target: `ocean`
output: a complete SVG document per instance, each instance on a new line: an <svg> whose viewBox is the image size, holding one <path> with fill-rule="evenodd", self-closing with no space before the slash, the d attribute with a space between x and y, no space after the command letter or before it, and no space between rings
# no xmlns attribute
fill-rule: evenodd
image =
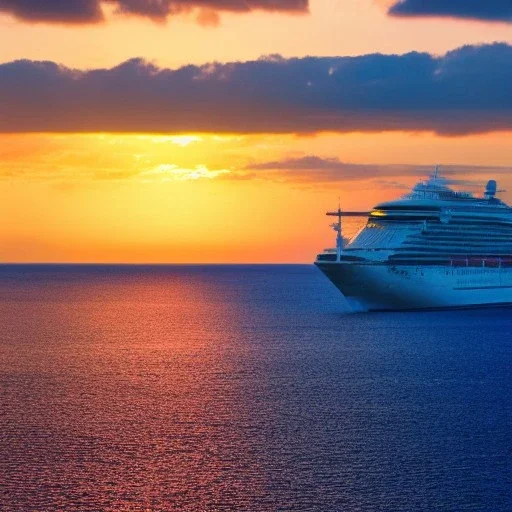
<svg viewBox="0 0 512 512"><path fill-rule="evenodd" d="M62 511L320 511L512 511L512 308L416 313L347 313L342 295L311 265L141 266L3 265L0 269L0 511Z"/></svg>

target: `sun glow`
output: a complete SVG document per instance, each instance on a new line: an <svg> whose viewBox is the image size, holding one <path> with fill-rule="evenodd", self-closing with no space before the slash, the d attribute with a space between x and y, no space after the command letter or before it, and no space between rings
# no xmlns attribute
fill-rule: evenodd
<svg viewBox="0 0 512 512"><path fill-rule="evenodd" d="M168 135L149 136L142 135L138 137L141 140L149 141L155 144L161 144L170 143L174 144L178 146L184 147L188 146L193 143L203 141L202 137L195 135L178 135L166 136Z"/></svg>
<svg viewBox="0 0 512 512"><path fill-rule="evenodd" d="M347 181L321 169L250 170L252 164L299 160L313 154L327 162L334 158L352 163L430 164L433 154L444 164L481 164L504 166L510 161L510 132L450 139L430 135L394 134L319 134L314 137L297 137L293 135L237 134L222 135L197 133L184 135L120 134L26 134L0 136L0 217L9 221L0 224L0 261L147 262L309 262L319 248L332 243L332 234L323 212L337 204L339 195L345 209L370 209L377 203L396 198L398 181L412 187L415 177L371 176L365 173ZM504 189L512 189L512 183L507 174L501 174L499 180Z"/></svg>
<svg viewBox="0 0 512 512"><path fill-rule="evenodd" d="M203 179L212 179L225 174L229 174L230 170L209 170L205 165L198 165L193 169L185 169L173 164L162 164L154 168L143 172L140 175L144 181L155 181L155 179L162 181L183 181Z"/></svg>

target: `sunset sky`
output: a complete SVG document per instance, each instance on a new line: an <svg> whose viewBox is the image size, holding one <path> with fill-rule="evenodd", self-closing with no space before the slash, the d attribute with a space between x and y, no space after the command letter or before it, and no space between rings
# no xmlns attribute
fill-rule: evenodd
<svg viewBox="0 0 512 512"><path fill-rule="evenodd" d="M247 262L311 262L318 251L334 243L325 210L337 207L339 197L344 208L365 209L401 194L438 162L449 176L473 181L475 193L486 179L497 178L504 200L512 201L512 5L511 0L402 0L99 0L0 0L0 215L0 262L156 262L160 263ZM347 235L358 227L348 222Z"/></svg>

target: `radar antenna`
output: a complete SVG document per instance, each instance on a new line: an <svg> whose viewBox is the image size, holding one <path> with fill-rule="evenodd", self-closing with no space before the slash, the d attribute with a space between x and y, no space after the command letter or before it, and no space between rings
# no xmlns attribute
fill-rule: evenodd
<svg viewBox="0 0 512 512"><path fill-rule="evenodd" d="M336 233L336 249L337 261L340 261L341 254L343 250L342 222L341 220L342 216L341 203L339 198L338 208L339 209L335 212L328 213L333 216L337 216L338 220L334 223L330 225Z"/></svg>
<svg viewBox="0 0 512 512"><path fill-rule="evenodd" d="M494 199L497 193L504 192L506 191L503 189L498 189L496 180L489 180L486 185L486 188L484 193L484 197L487 199Z"/></svg>

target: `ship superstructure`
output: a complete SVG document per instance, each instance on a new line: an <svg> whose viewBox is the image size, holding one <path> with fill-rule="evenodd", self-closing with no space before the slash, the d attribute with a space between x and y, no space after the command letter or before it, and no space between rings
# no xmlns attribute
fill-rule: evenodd
<svg viewBox="0 0 512 512"><path fill-rule="evenodd" d="M410 193L397 200L379 204L369 212L344 212L340 209L327 213L338 218L333 226L337 233L336 248L326 250L318 255L315 263L345 296L353 308L360 310L383 310L464 307L512 303L512 208L496 197L498 191L496 181L490 179L481 198L466 192L458 192L449 187L449 181L440 176L437 169L430 178L415 185ZM342 216L367 215L366 226L347 244L343 245L342 228Z"/></svg>

